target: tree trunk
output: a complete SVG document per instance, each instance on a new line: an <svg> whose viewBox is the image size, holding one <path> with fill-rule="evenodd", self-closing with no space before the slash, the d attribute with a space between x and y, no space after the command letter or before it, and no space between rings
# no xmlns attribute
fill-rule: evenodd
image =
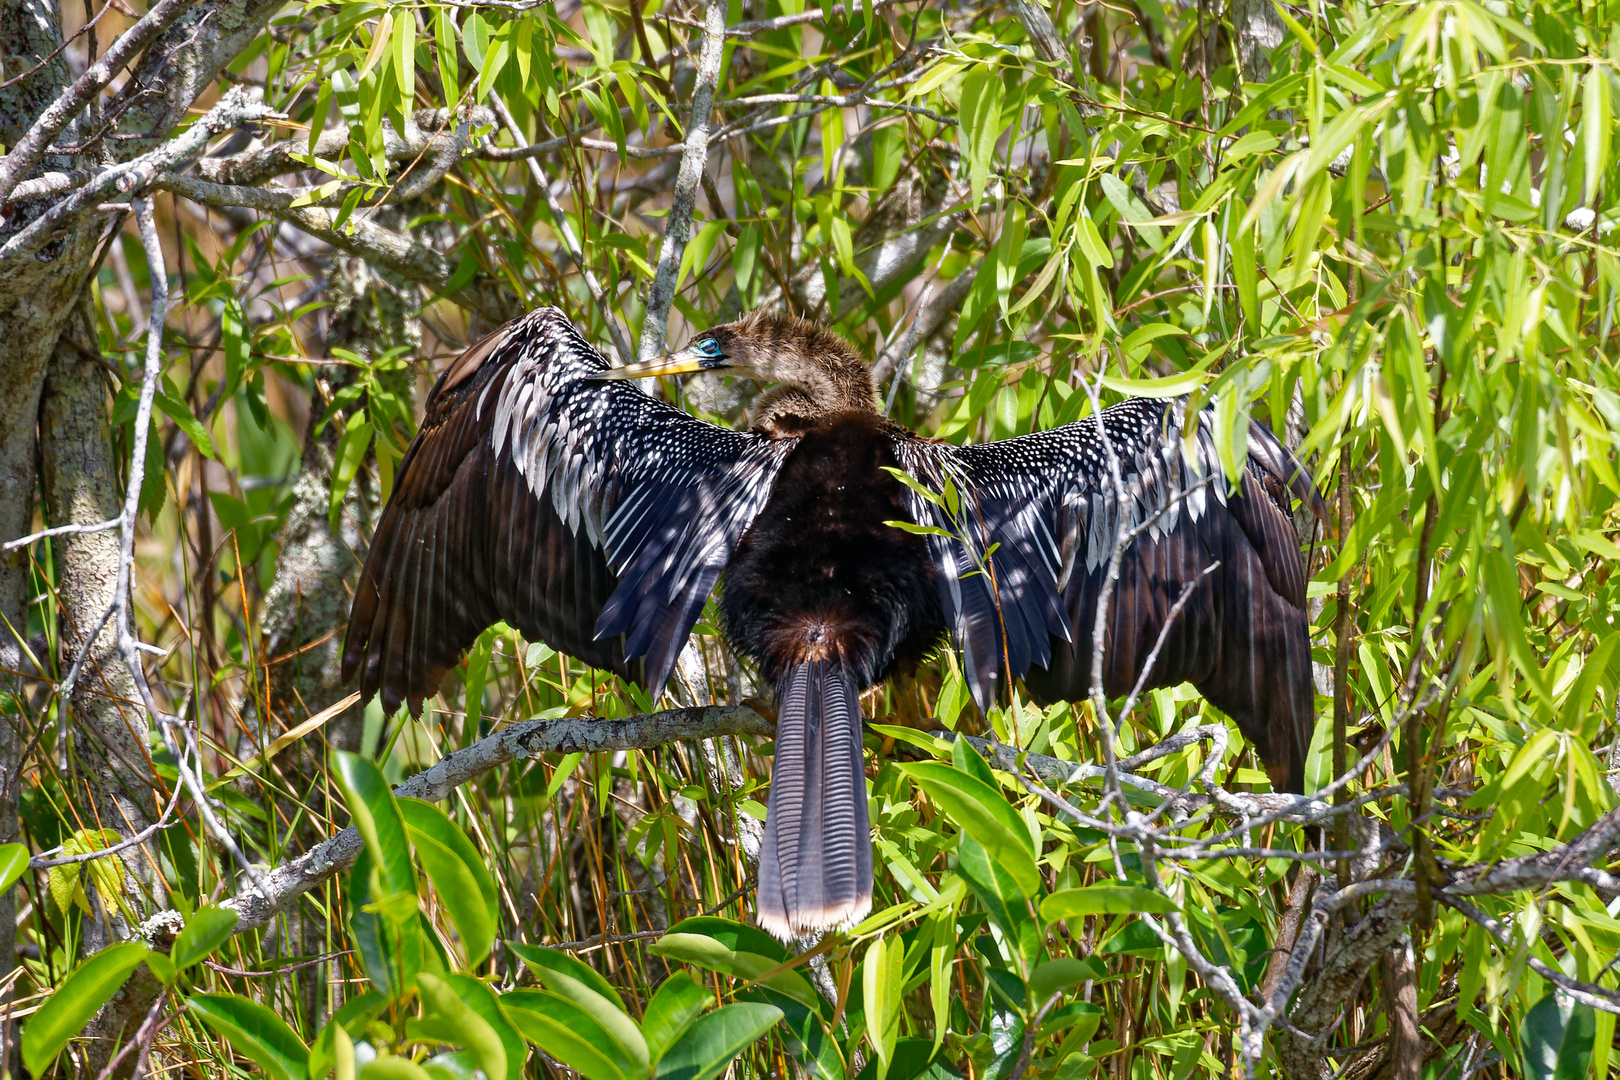
<svg viewBox="0 0 1620 1080"><path fill-rule="evenodd" d="M57 347L47 370L40 412L41 477L47 520L50 525L85 524L107 520L121 513L123 500L108 411L108 390L103 369L67 342L94 343L88 310L79 310ZM117 652L118 628L110 620L92 644L68 705L78 733L73 746L79 781L89 790L86 824L130 835L155 819L153 774L147 755L150 731L131 674ZM112 602L121 546L118 530L54 537L63 672ZM124 859L143 885L156 886L160 880L146 854L135 848Z"/></svg>

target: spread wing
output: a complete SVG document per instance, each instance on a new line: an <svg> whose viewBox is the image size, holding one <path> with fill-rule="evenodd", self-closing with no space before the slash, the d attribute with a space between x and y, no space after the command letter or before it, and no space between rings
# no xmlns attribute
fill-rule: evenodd
<svg viewBox="0 0 1620 1080"><path fill-rule="evenodd" d="M406 452L363 568L344 645L343 679L359 673L364 697L380 691L388 712L406 701L414 714L483 628L503 619L528 637L660 691L735 543L763 505L792 440L774 440L709 424L648 396L631 383L597 381L608 365L559 310L546 307L515 320L478 342L444 371L429 395L423 427Z"/></svg>
<svg viewBox="0 0 1620 1080"><path fill-rule="evenodd" d="M1250 426L1248 460L1233 490L1219 462L1209 413L1200 415L1190 441L1183 442L1184 404L1135 398L1092 418L1041 433L970 447L915 443L905 447L907 470L937 492L949 476L960 497L956 515L913 494L913 514L956 535L928 537L947 617L962 653L968 682L981 708L993 702L1003 672L1024 678L1031 692L1045 700L1081 700L1090 694L1096 606L1118 536L1134 536L1125 547L1105 626L1104 692L1114 697L1131 690L1156 647L1146 686L1157 687L1189 682L1236 721L1259 751L1279 789L1300 790L1314 716L1304 568L1289 510L1290 497L1326 513L1306 471L1267 429L1256 422ZM1116 498L1102 431L1119 460L1124 498ZM1172 618L1170 612L1190 586L1184 607Z"/></svg>

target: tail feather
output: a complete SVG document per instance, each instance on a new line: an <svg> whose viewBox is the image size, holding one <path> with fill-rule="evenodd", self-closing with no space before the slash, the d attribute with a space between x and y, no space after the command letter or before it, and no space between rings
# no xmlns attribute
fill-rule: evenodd
<svg viewBox="0 0 1620 1080"><path fill-rule="evenodd" d="M759 924L782 939L855 923L871 909L873 872L861 738L862 726L857 685L848 669L836 659L803 662L790 669L780 688L772 783L760 863L757 909Z"/></svg>

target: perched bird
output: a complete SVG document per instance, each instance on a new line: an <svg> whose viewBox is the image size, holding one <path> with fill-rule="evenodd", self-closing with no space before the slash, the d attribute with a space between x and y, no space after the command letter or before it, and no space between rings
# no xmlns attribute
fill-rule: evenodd
<svg viewBox="0 0 1620 1080"><path fill-rule="evenodd" d="M907 674L950 636L962 652L967 681L980 708L989 708L1006 679L1020 677L1039 700L1088 697L1096 605L1119 536L1125 539L1106 627L1103 690L1126 694L1149 663L1148 688L1191 682L1253 741L1277 788L1299 792L1314 717L1304 571L1288 507L1293 497L1326 512L1305 470L1263 425L1249 425L1247 462L1234 488L1221 470L1209 412L1188 417L1183 402L1136 398L1057 429L981 445L956 446L921 438L878 414L869 368L842 337L801 318L758 312L700 334L678 354L612 369L558 309L540 309L501 327L457 358L432 387L422 428L403 458L363 569L344 646L343 673L392 712L403 701L414 713L482 630L496 621L660 693L710 592L725 573L719 608L727 641L754 664L779 699L775 759L759 875L758 921L780 937L854 923L871 908L872 876L859 693L893 673ZM712 425L648 395L627 379L720 370L771 384L756 400L747 432ZM889 469L909 474L933 499L902 483ZM886 523L899 519L931 528L913 533Z"/></svg>

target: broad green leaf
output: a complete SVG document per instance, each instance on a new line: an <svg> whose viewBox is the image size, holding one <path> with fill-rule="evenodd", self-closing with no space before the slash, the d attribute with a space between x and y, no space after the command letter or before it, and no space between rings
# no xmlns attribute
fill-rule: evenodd
<svg viewBox="0 0 1620 1080"><path fill-rule="evenodd" d="M404 822L389 785L376 765L358 755L336 750L332 755L334 769L342 786L355 826L365 840L376 866L380 886L386 893L415 895L417 884Z"/></svg>
<svg viewBox="0 0 1620 1080"><path fill-rule="evenodd" d="M478 1062L486 1077L497 1080L508 1075L507 1050L491 1024L466 1004L446 981L425 971L417 978L417 991L423 1005L423 1016L411 1024L410 1033L413 1038L424 1036L448 1044L466 1047Z"/></svg>
<svg viewBox="0 0 1620 1080"><path fill-rule="evenodd" d="M646 1070L639 1072L615 1039L586 1011L564 998L545 990L514 990L501 996L502 1009L518 1032L542 1051L592 1080L639 1080Z"/></svg>
<svg viewBox="0 0 1620 1080"><path fill-rule="evenodd" d="M819 1009L822 999L798 971L785 967L786 961L742 950L732 950L720 941L706 935L672 931L647 948L649 953L763 984L809 1007Z"/></svg>
<svg viewBox="0 0 1620 1080"><path fill-rule="evenodd" d="M21 1039L21 1050L24 1063L32 1074L39 1075L52 1063L71 1037L80 1033L99 1008L121 988L130 974L148 954L148 947L138 942L124 942L106 948L92 956L72 972L27 1021Z"/></svg>
<svg viewBox="0 0 1620 1080"><path fill-rule="evenodd" d="M1029 829L1000 792L977 778L941 763L902 763L895 767L920 787L966 832L984 846L991 858L1011 876L1025 896L1033 895L1041 886Z"/></svg>
<svg viewBox="0 0 1620 1080"><path fill-rule="evenodd" d="M563 951L507 940L506 944L509 950L526 964L543 983L548 972L555 972L582 984L613 1003L622 1012L624 1008L624 1002L615 989L594 968L575 957Z"/></svg>
<svg viewBox="0 0 1620 1080"><path fill-rule="evenodd" d="M466 1006L490 1025L505 1049L507 1065L507 1080L521 1080L528 1050L522 1038L513 1028L501 1009L498 996L488 983L466 975L451 973L443 976L443 980L457 995Z"/></svg>
<svg viewBox="0 0 1620 1080"><path fill-rule="evenodd" d="M358 1080L435 1080L432 1074L412 1060L388 1054L384 1054L367 1063L359 1069Z"/></svg>
<svg viewBox="0 0 1620 1080"><path fill-rule="evenodd" d="M650 1057L655 1063L665 1051L713 1000L713 994L684 970L677 970L660 985L649 1002L641 1023L642 1032L647 1043Z"/></svg>
<svg viewBox="0 0 1620 1080"><path fill-rule="evenodd" d="M547 990L585 1011L615 1043L624 1059L629 1062L629 1071L638 1075L645 1072L649 1064L649 1053L647 1044L637 1025L623 1010L616 995L609 997L600 993L590 985L553 968L537 972Z"/></svg>
<svg viewBox="0 0 1620 1080"><path fill-rule="evenodd" d="M862 988L868 1035L878 1060L877 1079L883 1080L887 1075L899 1033L905 944L897 937L882 936L873 941L862 964Z"/></svg>
<svg viewBox="0 0 1620 1080"><path fill-rule="evenodd" d="M1091 914L1150 913L1170 913L1180 909L1168 896L1140 886L1109 882L1055 892L1044 899L1040 906L1042 918L1049 922Z"/></svg>
<svg viewBox="0 0 1620 1080"><path fill-rule="evenodd" d="M417 799L400 799L397 804L417 857L461 937L469 962L476 966L488 956L493 943L498 917L498 899L495 885L483 860L463 831L435 806Z"/></svg>
<svg viewBox="0 0 1620 1080"><path fill-rule="evenodd" d="M784 1016L781 1010L769 1005L754 1003L738 1003L725 1006L699 1018L672 1044L658 1062L656 1073L657 1080L712 1080L740 1053L770 1030Z"/></svg>
<svg viewBox="0 0 1620 1080"><path fill-rule="evenodd" d="M1058 958L1039 965L1031 975L1028 983L1034 1003L1037 1007L1044 1003L1051 995L1070 986L1090 979L1094 980L1105 977L1107 973L1101 964L1092 959Z"/></svg>
<svg viewBox="0 0 1620 1080"><path fill-rule="evenodd" d="M191 915L169 954L177 969L183 969L203 960L231 936L239 920L238 914L232 910L206 904Z"/></svg>
<svg viewBox="0 0 1620 1080"><path fill-rule="evenodd" d="M28 869L31 856L27 845L20 843L0 845L0 893L10 889Z"/></svg>
<svg viewBox="0 0 1620 1080"><path fill-rule="evenodd" d="M230 1041L233 1047L251 1060L267 1075L276 1080L304 1080L307 1071L308 1049L297 1035L277 1013L259 1002L233 994L201 994L188 999L188 1011L196 1015L210 1028Z"/></svg>
<svg viewBox="0 0 1620 1080"><path fill-rule="evenodd" d="M1596 1017L1592 1007L1549 992L1525 1016L1518 1030L1524 1080L1581 1080L1586 1077L1594 1044Z"/></svg>

